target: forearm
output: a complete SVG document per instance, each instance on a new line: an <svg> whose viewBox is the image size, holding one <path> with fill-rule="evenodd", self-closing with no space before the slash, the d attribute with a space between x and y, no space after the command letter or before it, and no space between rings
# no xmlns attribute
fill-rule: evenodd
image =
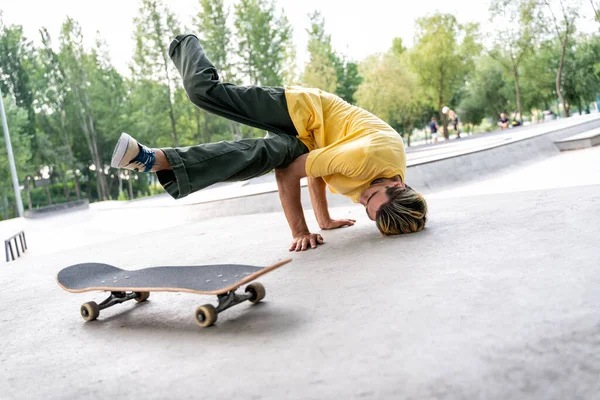
<svg viewBox="0 0 600 400"><path fill-rule="evenodd" d="M316 219L321 229L325 228L331 219L328 209L328 205L326 195L326 184L321 177L314 178L308 177L308 185L310 197Z"/></svg>
<svg viewBox="0 0 600 400"><path fill-rule="evenodd" d="M307 233L309 232L304 215L301 200L301 195L300 178L289 173L285 171L276 171L276 175L280 198L284 213L294 238L300 234Z"/></svg>

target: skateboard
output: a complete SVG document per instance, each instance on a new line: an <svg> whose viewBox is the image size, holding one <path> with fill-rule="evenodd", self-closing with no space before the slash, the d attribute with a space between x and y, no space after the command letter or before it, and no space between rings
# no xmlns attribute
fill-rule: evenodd
<svg viewBox="0 0 600 400"><path fill-rule="evenodd" d="M259 302L266 296L266 290L262 284L253 281L259 277L289 263L291 258L266 267L247 265L227 264L195 266L155 267L136 270L125 270L107 264L95 263L86 263L68 266L57 273L57 283L66 291L74 293L93 291L104 291L111 292L110 296L99 304L92 302L84 303L79 310L85 322L99 318L100 310L134 299L138 302L143 302L148 299L150 292L184 292L217 296L218 305L207 304L197 307L194 320L202 327L208 327L215 323L220 312L247 300L254 304ZM251 282L242 294L235 292L239 287Z"/></svg>

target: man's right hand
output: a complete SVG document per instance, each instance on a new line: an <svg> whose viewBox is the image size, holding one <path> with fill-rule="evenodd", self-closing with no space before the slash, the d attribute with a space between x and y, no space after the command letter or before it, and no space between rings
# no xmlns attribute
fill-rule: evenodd
<svg viewBox="0 0 600 400"><path fill-rule="evenodd" d="M309 232L304 232L295 236L293 240L292 244L289 249L289 251L306 251L309 247L314 249L320 244L324 244L324 240L320 234L313 234Z"/></svg>

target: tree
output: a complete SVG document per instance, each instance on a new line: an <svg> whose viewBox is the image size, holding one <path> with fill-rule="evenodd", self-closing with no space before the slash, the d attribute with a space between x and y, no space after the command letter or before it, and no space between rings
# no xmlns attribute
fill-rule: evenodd
<svg viewBox="0 0 600 400"><path fill-rule="evenodd" d="M236 29L236 37L238 45L239 69L251 85L278 86L282 85L286 59L288 56L287 47L292 45L292 28L282 10L279 16L276 15L275 5L272 0L241 0L234 7L234 25Z"/></svg>
<svg viewBox="0 0 600 400"><path fill-rule="evenodd" d="M361 63L359 68L364 80L360 85L356 93L357 105L375 114L384 120L397 131L405 134L410 146L410 136L415 125L421 118L425 107L425 101L418 87L418 78L407 66L406 57L398 57L392 50L386 53L370 56Z"/></svg>
<svg viewBox="0 0 600 400"><path fill-rule="evenodd" d="M229 14L229 10L225 8L224 0L200 0L201 11L197 15L194 22L204 49L211 60L218 70L221 80L230 81L234 80L233 71L231 63L232 41L232 33L227 23ZM225 125L223 119L216 117L209 113L194 106L193 111L188 110L195 122L197 141L207 143L211 141L212 133L219 130L227 130L220 128Z"/></svg>
<svg viewBox="0 0 600 400"><path fill-rule="evenodd" d="M534 17L536 6L535 0L495 0L490 7L492 14L491 21L502 27L496 31L492 52L490 50L490 55L499 62L502 66L513 78L515 89L515 98L518 115L520 120L522 120L522 112L521 91L519 70L521 63L526 55L532 50L535 39L539 36L536 21Z"/></svg>
<svg viewBox="0 0 600 400"><path fill-rule="evenodd" d="M483 57L478 60L476 68L466 85L466 95L459 104L458 109L463 123L475 125L481 123L482 119L487 116L493 119L497 119L501 112L507 111L509 86L505 80L502 67L493 59L489 57Z"/></svg>
<svg viewBox="0 0 600 400"><path fill-rule="evenodd" d="M32 156L27 164L19 166L20 171L25 174L31 173L42 164L43 154L46 149L43 145L43 133L37 134L35 119L35 97L39 90L33 80L39 67L36 62L36 51L32 42L25 37L21 26L4 26L0 12L0 87L3 94L11 97L19 108L25 111L27 118L27 123L23 128L30 139L29 143Z"/></svg>
<svg viewBox="0 0 600 400"><path fill-rule="evenodd" d="M194 22L204 49L213 63L219 71L221 79L231 74L230 55L232 48L232 34L231 30L227 24L229 14L229 10L225 8L224 0L200 0L201 11L195 17Z"/></svg>
<svg viewBox="0 0 600 400"><path fill-rule="evenodd" d="M23 179L23 172L28 164L31 157L30 144L30 135L27 134L28 120L28 114L26 109L17 106L13 98L8 95L1 99L4 103L7 121L9 127L12 147L18 176ZM10 218L11 214L8 208L9 203L8 198L13 196L8 194L13 192L12 179L9 166L8 156L3 133L0 137L0 194L3 199L3 214L4 219Z"/></svg>
<svg viewBox="0 0 600 400"><path fill-rule="evenodd" d="M303 82L305 86L318 88L331 93L335 92L338 86L338 79L335 63L337 58L331 44L331 36L325 33L325 21L319 11L314 11L309 17L311 21L310 29L306 29L309 36L307 48L310 57L303 74Z"/></svg>
<svg viewBox="0 0 600 400"><path fill-rule="evenodd" d="M600 57L600 37L595 35L590 37L581 37L575 45L568 48L565 63L563 74L562 87L564 92L565 100L570 104L577 104L580 115L584 108L588 108L589 103L595 101L596 97L600 91Z"/></svg>
<svg viewBox="0 0 600 400"><path fill-rule="evenodd" d="M58 54L53 50L50 35L46 29L42 28L40 32L43 47L38 51L38 62L40 66L40 78L36 79L38 89L36 101L40 110L37 114L38 140L44 140L47 145L41 147L44 158L51 164L55 163L59 165L59 169L63 172L63 182L70 169L74 183L77 198L81 199L81 189L77 173L79 163L73 152L74 138L72 134L73 130L68 124L67 108L71 107L68 103L70 90ZM65 184L66 199L69 199L68 185Z"/></svg>
<svg viewBox="0 0 600 400"><path fill-rule="evenodd" d="M440 118L443 123L445 137L448 138L447 120L442 110L447 101L453 98L454 93L463 85L469 72L473 69L475 56L480 52L481 48L478 42L478 25L474 24L460 25L453 15L437 13L430 17L419 18L416 23L415 45L411 51L409 59L413 70L419 78L420 85L431 98L434 106L438 109Z"/></svg>
<svg viewBox="0 0 600 400"><path fill-rule="evenodd" d="M99 200L108 200L110 197L104 169L104 165L99 148L94 116L89 94L90 81L89 74L84 65L90 61L83 47L83 38L80 27L72 18L68 18L61 28L60 45L60 61L65 77L66 83L74 101L74 110L78 117L78 121L91 155L97 178L97 188Z"/></svg>
<svg viewBox="0 0 600 400"><path fill-rule="evenodd" d="M594 0L590 0L591 5L593 10L594 15L594 19L598 22L600 22L600 4L596 3L594 3Z"/></svg>
<svg viewBox="0 0 600 400"><path fill-rule="evenodd" d="M0 85L4 94L9 94L13 96L18 106L26 110L28 118L28 128L31 134L35 134L35 111L33 105L34 101L35 89L32 85L31 78L35 69L35 51L32 42L27 39L24 35L22 26L5 26L2 19L2 15L0 10Z"/></svg>
<svg viewBox="0 0 600 400"><path fill-rule="evenodd" d="M162 102L168 111L169 119L171 124L170 128L172 141L175 147L179 145L174 104L174 93L178 83L178 75L167 54L169 41L180 33L179 24L173 13L163 4L162 0L142 0L138 16L134 19L135 25L135 35L136 45L132 70L134 77L139 81L154 80L165 85L166 91L161 97Z"/></svg>
<svg viewBox="0 0 600 400"><path fill-rule="evenodd" d="M523 108L530 110L538 108L547 109L554 103L557 97L554 79L555 79L560 51L555 41L544 41L536 45L536 51L529 54L523 61L521 65L521 74L522 100Z"/></svg>
<svg viewBox="0 0 600 400"><path fill-rule="evenodd" d="M355 102L354 95L359 86L362 81L362 77L360 76L358 64L336 53L331 43L331 36L325 32L325 21L319 11L314 11L309 17L311 21L311 27L307 31L309 35L309 39L307 48L310 56L309 62L306 64L303 76L303 82L305 86L315 87L336 94L348 102L353 104Z"/></svg>
<svg viewBox="0 0 600 400"><path fill-rule="evenodd" d="M563 70L564 69L565 57L567 53L567 47L576 29L575 22L579 16L580 0L556 0L552 2L558 2L560 7L553 6L551 0L542 0L542 6L545 6L547 13L549 14L547 18L554 29L561 46L561 52L555 81L556 91L564 108L565 116L569 118L570 112L569 110L570 106L566 101L561 87ZM560 8L559 12L555 12L555 8Z"/></svg>
<svg viewBox="0 0 600 400"><path fill-rule="evenodd" d="M356 62L350 61L345 57L338 57L338 61L336 64L337 85L335 93L349 103L354 104L355 102L355 93L362 82L363 78L360 73L358 65Z"/></svg>

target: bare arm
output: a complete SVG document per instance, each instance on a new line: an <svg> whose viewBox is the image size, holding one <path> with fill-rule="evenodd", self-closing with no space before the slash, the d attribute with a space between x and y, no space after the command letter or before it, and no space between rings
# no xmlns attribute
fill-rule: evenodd
<svg viewBox="0 0 600 400"><path fill-rule="evenodd" d="M320 228L325 230L338 228L344 226L351 226L357 221L350 219L338 220L334 220L330 217L326 195L326 182L320 177L313 178L308 176L308 186L314 213Z"/></svg>
<svg viewBox="0 0 600 400"><path fill-rule="evenodd" d="M326 184L321 177L313 178L308 176L308 186L311 202L316 219L320 228L324 230L331 218L328 209L328 205L326 195Z"/></svg>
<svg viewBox="0 0 600 400"><path fill-rule="evenodd" d="M299 157L286 168L276 170L276 177L280 198L285 215L292 232L293 242L289 250L292 251L302 251L306 250L308 246L315 248L324 242L320 234L311 234L307 226L304 216L301 201L301 196L300 179L306 176L305 169L307 154Z"/></svg>

